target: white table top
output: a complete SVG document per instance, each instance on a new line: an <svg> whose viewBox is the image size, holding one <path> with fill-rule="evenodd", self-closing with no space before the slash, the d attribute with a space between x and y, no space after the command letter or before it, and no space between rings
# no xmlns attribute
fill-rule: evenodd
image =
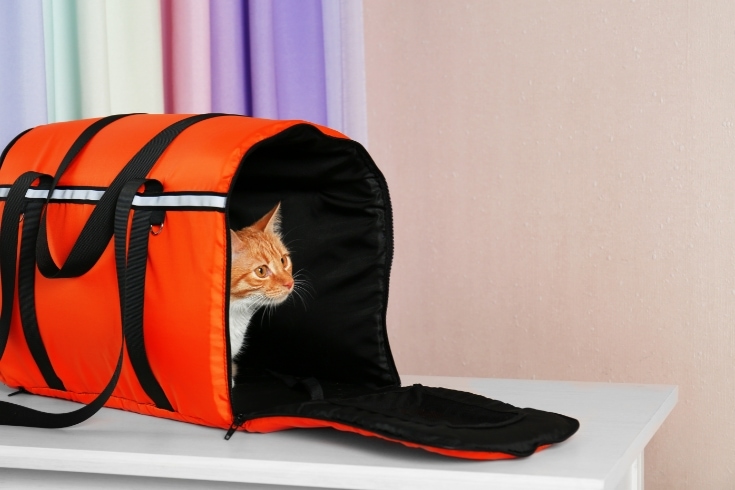
<svg viewBox="0 0 735 490"><path fill-rule="evenodd" d="M41 470L269 484L308 487L369 489L515 489L610 489L623 477L676 404L678 391L676 386L411 376L401 377L404 385L418 383L473 392L519 406L561 413L581 420L580 430L567 441L524 459L482 462L453 459L383 441L328 429L294 430L268 434L236 433L229 442L222 439L225 431L104 408L91 419L76 427L52 430L0 426L0 468ZM49 411L69 411L79 406L71 402L30 395L18 395L10 401ZM0 397L12 392L0 383Z"/></svg>

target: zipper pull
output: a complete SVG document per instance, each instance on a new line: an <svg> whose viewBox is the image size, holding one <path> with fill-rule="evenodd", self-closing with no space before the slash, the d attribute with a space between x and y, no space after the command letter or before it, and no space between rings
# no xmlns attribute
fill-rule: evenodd
<svg viewBox="0 0 735 490"><path fill-rule="evenodd" d="M29 392L22 387L21 386L18 390L7 395L9 397L15 396L21 394L30 394Z"/></svg>
<svg viewBox="0 0 735 490"><path fill-rule="evenodd" d="M245 417L243 414L238 414L235 418L231 426L228 430L224 438L225 440L229 440L238 428L239 427L243 424Z"/></svg>

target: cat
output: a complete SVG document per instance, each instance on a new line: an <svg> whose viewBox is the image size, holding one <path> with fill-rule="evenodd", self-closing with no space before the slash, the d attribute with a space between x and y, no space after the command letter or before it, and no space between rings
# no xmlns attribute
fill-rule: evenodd
<svg viewBox="0 0 735 490"><path fill-rule="evenodd" d="M254 314L262 307L271 307L283 303L295 288L292 264L289 251L283 243L280 231L280 202L274 208L252 225L238 231L230 230L232 255L230 274L230 302L229 307L230 343L232 355L232 382L234 386L237 369L235 359L243 349L246 331Z"/></svg>

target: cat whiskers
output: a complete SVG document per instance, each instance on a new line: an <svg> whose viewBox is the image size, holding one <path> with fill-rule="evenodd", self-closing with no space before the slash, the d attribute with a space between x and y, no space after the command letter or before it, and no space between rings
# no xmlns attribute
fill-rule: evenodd
<svg viewBox="0 0 735 490"><path fill-rule="evenodd" d="M308 280L306 271L302 269L293 274L294 285L291 293L294 298L298 298L301 302L305 310L308 310L307 295L309 300L313 300L315 291L313 287Z"/></svg>

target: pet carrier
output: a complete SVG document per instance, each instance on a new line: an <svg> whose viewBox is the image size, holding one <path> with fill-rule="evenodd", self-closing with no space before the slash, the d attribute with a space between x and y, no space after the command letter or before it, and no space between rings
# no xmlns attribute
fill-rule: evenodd
<svg viewBox="0 0 735 490"><path fill-rule="evenodd" d="M389 347L385 321L393 246L391 205L384 178L364 148L333 130L299 121L275 121L231 115L158 115L132 114L43 125L20 134L0 156L0 283L2 290L0 320L0 382L34 394L65 398L85 405L67 414L48 414L1 401L1 424L55 428L80 423L104 406L226 429L228 438L237 429L260 433L291 428L332 427L461 458L488 459L520 457L572 436L579 422L563 415L513 406L470 393L418 385L402 387ZM251 224L280 201L282 224L295 268L308 272L310 295L254 318L233 388L228 330L230 231Z"/></svg>

